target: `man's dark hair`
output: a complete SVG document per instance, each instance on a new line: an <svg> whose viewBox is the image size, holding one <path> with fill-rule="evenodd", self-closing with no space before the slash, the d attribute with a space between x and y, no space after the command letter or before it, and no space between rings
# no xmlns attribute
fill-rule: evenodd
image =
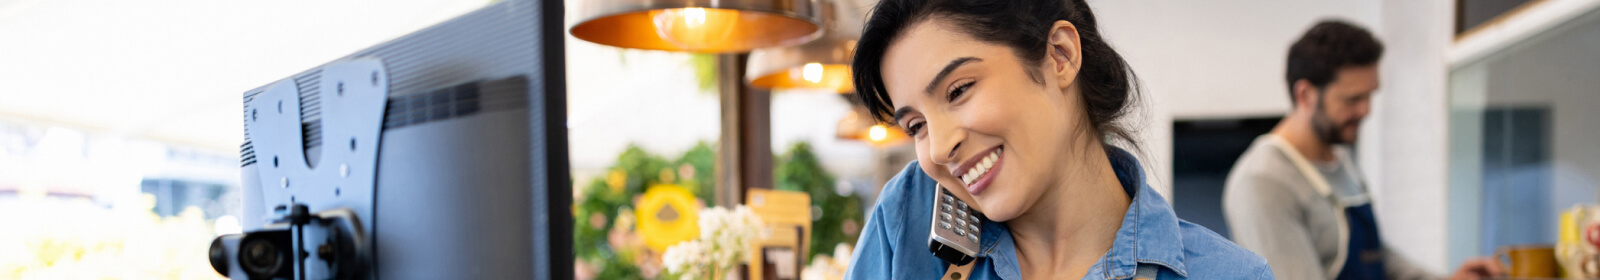
<svg viewBox="0 0 1600 280"><path fill-rule="evenodd" d="M949 26L978 40L1010 47L1035 82L1044 83L1044 76L1038 68L1047 54L1049 33L1055 22L1061 20L1072 22L1078 31L1083 65L1078 78L1090 126L1102 137L1108 136L1137 146L1129 131L1114 122L1129 110L1137 93L1134 74L1121 56L1111 48L1098 31L1097 22L1089 6L1081 0L883 0L874 8L866 22L856 48L852 65L853 79L858 95L873 117L879 121L888 121L894 109L881 75L881 63L887 48L905 29L917 23L936 18L949 21Z"/></svg>
<svg viewBox="0 0 1600 280"><path fill-rule="evenodd" d="M1338 69L1349 66L1366 66L1375 64L1381 56L1385 48L1367 29L1338 20L1325 20L1318 23L1310 29L1290 47L1288 55L1286 77L1291 102L1297 102L1294 92L1294 86L1297 81L1304 79L1320 91L1336 79Z"/></svg>

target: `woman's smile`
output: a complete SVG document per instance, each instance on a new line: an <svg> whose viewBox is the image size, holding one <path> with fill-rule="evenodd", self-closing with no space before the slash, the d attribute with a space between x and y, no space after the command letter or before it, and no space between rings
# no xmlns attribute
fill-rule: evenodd
<svg viewBox="0 0 1600 280"><path fill-rule="evenodd" d="M994 181L994 174L998 173L1003 157L1003 146L996 146L982 154L983 156L970 158L957 167L952 174L961 179L966 189L974 196L978 195L989 187Z"/></svg>

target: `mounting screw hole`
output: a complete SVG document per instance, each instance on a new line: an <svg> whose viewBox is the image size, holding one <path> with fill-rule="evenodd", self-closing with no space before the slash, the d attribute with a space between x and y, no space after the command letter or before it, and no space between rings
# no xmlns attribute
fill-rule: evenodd
<svg viewBox="0 0 1600 280"><path fill-rule="evenodd" d="M252 109L251 114L251 119L252 121L256 121L258 116L258 109Z"/></svg>
<svg viewBox="0 0 1600 280"><path fill-rule="evenodd" d="M344 83L341 81L337 83L336 88L337 93L342 96L342 95L344 91Z"/></svg>
<svg viewBox="0 0 1600 280"><path fill-rule="evenodd" d="M349 147L352 152L356 150L357 146L357 144L356 139L352 137L349 142Z"/></svg>
<svg viewBox="0 0 1600 280"><path fill-rule="evenodd" d="M279 167L279 161L277 156L273 156L273 166L274 168Z"/></svg>
<svg viewBox="0 0 1600 280"><path fill-rule="evenodd" d="M283 112L283 102L281 99L277 104L277 110L279 114L282 114Z"/></svg>
<svg viewBox="0 0 1600 280"><path fill-rule="evenodd" d="M336 197L341 195L341 189L338 187L336 187L335 190L335 195Z"/></svg>
<svg viewBox="0 0 1600 280"><path fill-rule="evenodd" d="M378 76L378 71L372 71L371 74L371 82L373 86L377 86L379 77Z"/></svg>

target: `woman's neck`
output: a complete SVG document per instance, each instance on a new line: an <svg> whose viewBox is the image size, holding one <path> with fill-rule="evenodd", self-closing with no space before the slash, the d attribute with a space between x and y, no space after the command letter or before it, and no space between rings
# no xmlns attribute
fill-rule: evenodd
<svg viewBox="0 0 1600 280"><path fill-rule="evenodd" d="M1007 222L1016 245L1019 260L1024 279L1054 279L1066 274L1078 279L1110 250L1131 200L1118 179L1103 149L1096 144L1078 159L1063 165L1067 166L1056 186L1050 187L1036 203L1018 217Z"/></svg>

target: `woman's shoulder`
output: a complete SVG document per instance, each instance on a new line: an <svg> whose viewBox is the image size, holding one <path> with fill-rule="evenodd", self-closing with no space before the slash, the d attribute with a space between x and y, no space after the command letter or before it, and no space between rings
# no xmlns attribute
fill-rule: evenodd
<svg viewBox="0 0 1600 280"><path fill-rule="evenodd" d="M1180 221L1180 229L1184 250L1184 263L1188 270L1188 279L1273 279L1272 273L1265 259L1210 230L1202 226L1185 221Z"/></svg>
<svg viewBox="0 0 1600 280"><path fill-rule="evenodd" d="M916 162L912 162L886 183L880 193L857 245L850 268L847 272L847 279L923 279L936 278L943 274L944 263L929 252L926 241L931 227L934 181L923 173Z"/></svg>
<svg viewBox="0 0 1600 280"><path fill-rule="evenodd" d="M918 210L932 210L914 206L928 206L932 204L934 190L937 186L936 182L922 171L917 161L911 161L899 173L888 181L878 196L874 212L882 211L880 215L892 220L898 220L905 219L918 214Z"/></svg>

